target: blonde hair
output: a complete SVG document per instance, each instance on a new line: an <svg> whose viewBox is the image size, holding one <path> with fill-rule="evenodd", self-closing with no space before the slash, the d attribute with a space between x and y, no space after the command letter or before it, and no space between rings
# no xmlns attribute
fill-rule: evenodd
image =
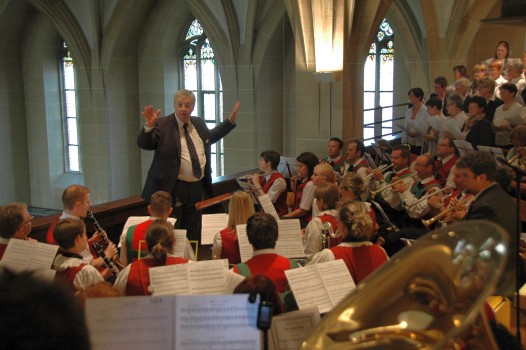
<svg viewBox="0 0 526 350"><path fill-rule="evenodd" d="M488 67L484 64L475 64L472 69L473 73L478 72L486 72L484 73L488 74Z"/></svg>
<svg viewBox="0 0 526 350"><path fill-rule="evenodd" d="M352 192L356 199L361 199L362 194L365 190L365 185L361 176L353 172L349 172L343 177L340 182L340 189L346 190Z"/></svg>
<svg viewBox="0 0 526 350"><path fill-rule="evenodd" d="M238 225L242 224L246 224L249 217L255 214L254 205L250 196L246 193L242 191L236 191L232 196L230 200L229 207L229 215L227 227L234 228Z"/></svg>
<svg viewBox="0 0 526 350"><path fill-rule="evenodd" d="M367 207L363 202L352 200L351 201L344 202L339 211L339 220L344 224L347 229L347 235L344 239L344 241L369 241L374 230L374 224Z"/></svg>
<svg viewBox="0 0 526 350"><path fill-rule="evenodd" d="M332 167L327 163L320 163L313 168L318 171L319 175L323 175L326 179L326 182L331 183L335 182L334 181L334 171Z"/></svg>

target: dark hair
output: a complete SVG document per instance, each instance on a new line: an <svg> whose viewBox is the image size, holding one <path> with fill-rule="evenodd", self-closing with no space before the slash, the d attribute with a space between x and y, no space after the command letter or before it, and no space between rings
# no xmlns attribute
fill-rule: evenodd
<svg viewBox="0 0 526 350"><path fill-rule="evenodd" d="M484 173L489 181L495 181L496 177L497 170L497 165L495 160L493 156L485 152L476 151L468 153L457 162L457 168L467 168L471 170L476 177Z"/></svg>
<svg viewBox="0 0 526 350"><path fill-rule="evenodd" d="M440 111L442 108L442 101L440 98L436 97L432 97L426 101L425 105L429 107L434 107L438 109Z"/></svg>
<svg viewBox="0 0 526 350"><path fill-rule="evenodd" d="M249 242L254 248L256 250L274 248L278 238L278 225L276 219L272 215L265 213L256 213L248 219L246 229L247 235Z"/></svg>
<svg viewBox="0 0 526 350"><path fill-rule="evenodd" d="M458 71L460 73L461 77L469 78L466 66L463 65L453 66L453 71Z"/></svg>
<svg viewBox="0 0 526 350"><path fill-rule="evenodd" d="M0 269L0 315L1 320L0 335L3 345L7 349L69 349L84 350L90 349L90 341L83 310L81 304L64 282L57 280L50 282L38 277L31 272L15 273L7 269Z"/></svg>
<svg viewBox="0 0 526 350"><path fill-rule="evenodd" d="M165 191L158 191L153 193L151 197L150 204L150 208L152 212L153 216L163 216L167 214L172 207L172 198L171 194Z"/></svg>
<svg viewBox="0 0 526 350"><path fill-rule="evenodd" d="M479 107L480 108L485 109L487 105L487 102L485 98L481 96L477 95L473 96L472 96L469 102L469 104L474 103L478 105Z"/></svg>
<svg viewBox="0 0 526 350"><path fill-rule="evenodd" d="M272 306L273 310L273 315L276 315L285 312L285 308L282 302L276 287L274 283L270 278L262 274L258 274L253 276L245 278L241 283L237 285L232 294L251 294L255 293L260 295L261 301L269 302Z"/></svg>
<svg viewBox="0 0 526 350"><path fill-rule="evenodd" d="M175 238L172 224L165 220L154 220L148 228L145 238L149 252L153 257L155 262L159 265L165 265L168 253L173 253Z"/></svg>
<svg viewBox="0 0 526 350"><path fill-rule="evenodd" d="M76 219L70 218L66 218L58 221L55 226L53 230L53 238L62 249L67 250L74 247L76 238L81 235L86 231L86 227L83 221Z"/></svg>
<svg viewBox="0 0 526 350"><path fill-rule="evenodd" d="M435 161L433 157L430 153L425 153L420 156L424 157L426 160L426 166L434 166L435 162Z"/></svg>
<svg viewBox="0 0 526 350"><path fill-rule="evenodd" d="M447 87L448 83L446 78L442 76L440 76L434 79L434 83L440 85L442 87Z"/></svg>
<svg viewBox="0 0 526 350"><path fill-rule="evenodd" d="M333 141L338 143L339 150L341 150L343 148L344 144L343 140L339 139L341 138L336 137L332 137L328 142Z"/></svg>
<svg viewBox="0 0 526 350"><path fill-rule="evenodd" d="M313 174L314 168L318 163L319 165L319 159L314 153L310 152L302 152L296 159L297 161L302 163L306 165L308 169L308 178L311 178Z"/></svg>
<svg viewBox="0 0 526 350"><path fill-rule="evenodd" d="M406 164L407 162L408 166L411 160L411 155L410 148L405 145L397 145L392 148L391 153L396 150L397 151L401 151L401 154L402 158L406 159Z"/></svg>
<svg viewBox="0 0 526 350"><path fill-rule="evenodd" d="M508 59L509 58L511 53L510 48L510 46L508 42L504 41L499 41L497 45L497 48L502 45L503 46L506 48L507 52L505 58L506 59ZM497 51L495 51L495 58L497 58Z"/></svg>
<svg viewBox="0 0 526 350"><path fill-rule="evenodd" d="M360 152L362 157L365 153L365 146L363 142L357 139L352 139L351 141L350 139L349 145L352 144L356 144L356 150Z"/></svg>
<svg viewBox="0 0 526 350"><path fill-rule="evenodd" d="M504 90L502 89L509 91L511 94L512 92L514 96L517 94L518 90L516 85L512 83L502 83L504 84L500 85L499 90Z"/></svg>
<svg viewBox="0 0 526 350"><path fill-rule="evenodd" d="M23 203L11 203L4 206L0 207L0 237L8 239L13 237L24 221L23 211L27 209L27 205Z"/></svg>
<svg viewBox="0 0 526 350"><path fill-rule="evenodd" d="M458 94L452 94L447 98L447 102L452 105L455 105L458 109L463 110L464 106L464 103L462 97Z"/></svg>
<svg viewBox="0 0 526 350"><path fill-rule="evenodd" d="M411 88L408 92L408 96L411 93L421 101L423 100L424 96L424 90L419 87L413 87L415 88Z"/></svg>
<svg viewBox="0 0 526 350"><path fill-rule="evenodd" d="M271 166L274 171L278 167L280 160L280 154L277 152L273 150L266 150L268 151L264 151L260 154L260 158L261 158L266 162L271 162Z"/></svg>

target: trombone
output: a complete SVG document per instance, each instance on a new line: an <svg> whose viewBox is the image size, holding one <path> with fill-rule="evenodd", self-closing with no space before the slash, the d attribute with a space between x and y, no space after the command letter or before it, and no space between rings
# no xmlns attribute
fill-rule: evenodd
<svg viewBox="0 0 526 350"><path fill-rule="evenodd" d="M439 190L429 193L415 201L412 202L406 205L406 209L409 209L421 202L433 196L440 194L444 192L450 191L447 195L442 198L443 201L453 193L453 188L449 186L447 186Z"/></svg>
<svg viewBox="0 0 526 350"><path fill-rule="evenodd" d="M417 174L416 171L413 171L409 176L402 178L401 178L396 181L381 188L374 191L370 191L370 194L373 198L378 194L389 188L390 188L394 185L406 180L409 177L413 179L413 183L416 179Z"/></svg>
<svg viewBox="0 0 526 350"><path fill-rule="evenodd" d="M378 170L383 173L388 170L394 165L392 164L388 165L385 164L381 165L372 171L377 170ZM371 180L374 176L374 172L372 172L363 178L363 182L365 183Z"/></svg>

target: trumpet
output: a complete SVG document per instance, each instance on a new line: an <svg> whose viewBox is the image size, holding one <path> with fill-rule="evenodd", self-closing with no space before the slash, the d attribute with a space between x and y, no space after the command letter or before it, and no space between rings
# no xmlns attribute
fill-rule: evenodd
<svg viewBox="0 0 526 350"><path fill-rule="evenodd" d="M390 188L396 184L401 183L401 182L406 180L409 177L413 179L415 182L417 175L416 171L414 171L407 177L401 178L394 182L388 185L374 191L370 191L370 194L373 198L378 194L389 188Z"/></svg>
<svg viewBox="0 0 526 350"><path fill-rule="evenodd" d="M426 220L422 218L422 222L425 227L428 228L435 223L435 222L447 217L453 212L461 209L465 207L465 206L472 198L468 196L463 198L459 201L457 205L453 206L438 214L436 216Z"/></svg>
<svg viewBox="0 0 526 350"><path fill-rule="evenodd" d="M412 207L425 200L426 200L432 196L434 196L440 194L444 192L450 191L447 195L442 198L442 200L443 200L450 196L453 192L453 188L449 187L451 186L447 186L443 188L434 192L428 194L422 197L417 200L410 203L406 205L406 209L412 208Z"/></svg>
<svg viewBox="0 0 526 350"><path fill-rule="evenodd" d="M393 166L393 164L387 165L384 164L373 170L378 170L383 173L388 170ZM363 180L364 182L368 182L370 180L374 177L374 173L372 171L371 173L364 177Z"/></svg>

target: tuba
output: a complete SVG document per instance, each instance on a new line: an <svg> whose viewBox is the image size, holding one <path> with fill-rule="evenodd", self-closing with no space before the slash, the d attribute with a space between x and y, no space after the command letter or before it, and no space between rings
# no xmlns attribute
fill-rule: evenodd
<svg viewBox="0 0 526 350"><path fill-rule="evenodd" d="M413 245L402 250L365 279L327 315L302 345L302 349L457 349L461 343L465 349L498 349L481 311L486 299L494 290L504 270L507 256L509 239L507 233L497 224L483 220L458 223L429 233L415 241Z"/></svg>

